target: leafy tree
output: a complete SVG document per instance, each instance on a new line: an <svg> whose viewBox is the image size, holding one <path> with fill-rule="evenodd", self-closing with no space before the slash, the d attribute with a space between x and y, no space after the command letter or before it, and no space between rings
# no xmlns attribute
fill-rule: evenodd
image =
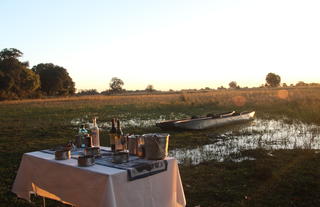
<svg viewBox="0 0 320 207"><path fill-rule="evenodd" d="M72 79L65 68L55 65L51 63L42 63L33 67L32 70L40 76L41 84L40 90L46 95L53 96L60 96L71 95L75 93L75 85Z"/></svg>
<svg viewBox="0 0 320 207"><path fill-rule="evenodd" d="M230 89L237 89L241 87L239 86L238 86L236 81L231 81L229 84Z"/></svg>
<svg viewBox="0 0 320 207"><path fill-rule="evenodd" d="M19 61L17 58L22 56L23 53L16 49L12 48L10 49L5 49L0 52L0 99L12 99L23 98L31 96L40 86L40 80L38 75L37 75L29 69L28 69L26 64Z"/></svg>
<svg viewBox="0 0 320 207"><path fill-rule="evenodd" d="M23 55L23 53L17 49L13 48L7 48L3 49L0 53L0 61L7 59L17 59Z"/></svg>
<svg viewBox="0 0 320 207"><path fill-rule="evenodd" d="M151 92L155 91L154 86L150 84L148 85L147 86L145 90L148 92Z"/></svg>
<svg viewBox="0 0 320 207"><path fill-rule="evenodd" d="M109 84L110 88L110 91L116 93L123 91L122 87L124 84L124 82L120 79L116 77L113 77L110 82Z"/></svg>
<svg viewBox="0 0 320 207"><path fill-rule="evenodd" d="M268 86L272 87L276 87L280 86L281 78L280 76L274 73L268 73L266 77L266 82Z"/></svg>

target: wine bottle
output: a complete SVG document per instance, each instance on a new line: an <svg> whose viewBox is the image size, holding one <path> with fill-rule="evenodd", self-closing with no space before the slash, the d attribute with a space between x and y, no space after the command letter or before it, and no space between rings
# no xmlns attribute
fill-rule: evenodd
<svg viewBox="0 0 320 207"><path fill-rule="evenodd" d="M111 120L112 126L109 132L109 138L111 150L114 152L116 151L115 148L115 143L116 131L115 124L115 120L114 118Z"/></svg>
<svg viewBox="0 0 320 207"><path fill-rule="evenodd" d="M120 121L118 118L117 123L116 133L115 140L115 149L116 151L120 151L124 150L123 143L122 144L123 134L121 127L120 122Z"/></svg>

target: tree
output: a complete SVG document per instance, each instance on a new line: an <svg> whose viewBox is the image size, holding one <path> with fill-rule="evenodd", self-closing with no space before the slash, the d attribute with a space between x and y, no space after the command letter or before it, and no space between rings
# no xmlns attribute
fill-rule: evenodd
<svg viewBox="0 0 320 207"><path fill-rule="evenodd" d="M154 86L150 84L148 85L147 86L145 90L148 92L151 92L155 91Z"/></svg>
<svg viewBox="0 0 320 207"><path fill-rule="evenodd" d="M218 90L224 90L227 89L223 87L225 86L221 86L216 89Z"/></svg>
<svg viewBox="0 0 320 207"><path fill-rule="evenodd" d="M280 86L281 78L280 76L274 73L268 73L266 77L266 82L268 86L272 87L276 87Z"/></svg>
<svg viewBox="0 0 320 207"><path fill-rule="evenodd" d="M42 63L33 67L32 70L40 76L41 84L40 90L46 95L53 96L60 96L71 95L75 93L75 85L72 79L65 68L55 65L51 63Z"/></svg>
<svg viewBox="0 0 320 207"><path fill-rule="evenodd" d="M308 84L308 86L319 87L320 85L320 83L313 83L315 82Z"/></svg>
<svg viewBox="0 0 320 207"><path fill-rule="evenodd" d="M110 82L109 84L110 88L110 91L116 93L123 91L122 87L124 84L124 82L120 79L116 77L113 77Z"/></svg>
<svg viewBox="0 0 320 207"><path fill-rule="evenodd" d="M308 84L302 81L299 81L298 84L297 82L295 86L300 87L304 86L308 86Z"/></svg>
<svg viewBox="0 0 320 207"><path fill-rule="evenodd" d="M22 56L23 53L16 49L13 48L9 49L5 49L0 52L0 99L12 99L23 98L31 96L40 86L40 81L39 76L29 69L28 69L26 64L19 61L17 58Z"/></svg>
<svg viewBox="0 0 320 207"><path fill-rule="evenodd" d="M17 59L23 55L23 53L17 49L13 48L7 48L3 49L0 53L0 61L7 59L13 58L11 59Z"/></svg>
<svg viewBox="0 0 320 207"><path fill-rule="evenodd" d="M85 89L83 90L79 90L76 95L80 96L89 95L97 95L100 93L96 90L98 89Z"/></svg>
<svg viewBox="0 0 320 207"><path fill-rule="evenodd" d="M229 84L230 89L237 89L241 87L239 86L238 86L236 81L231 81Z"/></svg>

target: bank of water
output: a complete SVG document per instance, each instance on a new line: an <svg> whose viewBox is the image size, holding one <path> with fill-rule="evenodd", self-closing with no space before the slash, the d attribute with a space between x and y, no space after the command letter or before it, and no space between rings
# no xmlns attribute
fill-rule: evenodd
<svg viewBox="0 0 320 207"><path fill-rule="evenodd" d="M248 150L263 149L268 150L270 156L273 156L271 151L279 149L320 149L320 126L306 124L299 122L288 123L286 120L267 120L257 119L248 124L242 126L238 125L235 130L231 128L223 133L216 133L213 131L207 135L212 143L194 147L189 147L171 150L169 154L174 157L176 157L181 164L190 165L195 165L205 161L214 160L218 161L231 160L236 162L254 159L246 156L241 156L241 152Z"/></svg>

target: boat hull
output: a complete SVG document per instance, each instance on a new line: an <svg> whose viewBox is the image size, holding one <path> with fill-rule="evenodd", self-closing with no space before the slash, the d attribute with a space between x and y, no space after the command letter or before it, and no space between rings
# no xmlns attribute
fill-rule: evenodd
<svg viewBox="0 0 320 207"><path fill-rule="evenodd" d="M194 119L183 120L171 121L166 123L166 126L170 126L170 128L182 129L193 130L201 130L216 127L220 127L226 125L233 124L241 122L249 121L254 119L255 112L253 111L251 112L243 112L239 114L229 115L231 116L226 116L218 118L206 117ZM162 128L165 128L165 125L163 125ZM160 123L159 125L156 125L161 127Z"/></svg>

